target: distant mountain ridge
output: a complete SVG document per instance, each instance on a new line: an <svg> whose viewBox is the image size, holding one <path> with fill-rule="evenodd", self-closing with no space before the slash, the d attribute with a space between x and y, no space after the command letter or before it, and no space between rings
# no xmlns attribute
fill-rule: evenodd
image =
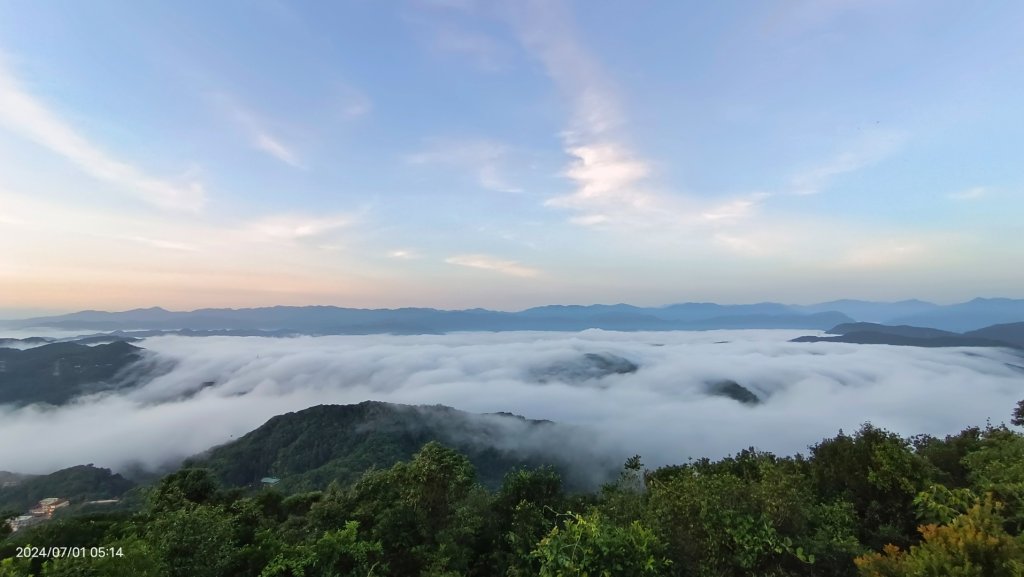
<svg viewBox="0 0 1024 577"><path fill-rule="evenodd" d="M176 312L159 308L139 309L121 312L85 311L63 315L2 322L4 326L19 329L42 327L88 331L182 330L201 331L236 331L313 334L434 334L461 331L495 331L528 330L578 331L593 328L612 330L698 330L724 328L796 328L822 330L854 319L835 311L806 312L772 302L753 305L718 305L711 303L688 303L656 308L642 308L629 305L547 306L516 312L506 312L481 309L459 310L441 310L426 308L377 309L357 309L328 306L278 307L247 309L204 309Z"/></svg>
<svg viewBox="0 0 1024 577"><path fill-rule="evenodd" d="M997 324L1024 322L1024 299L977 298L967 302L950 305L940 305L919 300L880 302L845 299L810 305L793 305L770 302L730 305L705 302L689 302L656 307L641 307L627 304L547 305L511 312L482 309L444 310L429 308L363 309L328 306L281 306L237 309L209 308L190 311L172 311L155 307L116 312L89 310L62 315L0 322L0 326L18 329L41 327L89 331L215 331L221 334L370 334L374 333L433 334L461 331L553 330L575 331L593 328L612 330L800 329L823 330L845 323L870 322L888 325L907 325L956 332L972 331Z"/></svg>
<svg viewBox="0 0 1024 577"><path fill-rule="evenodd" d="M902 346L933 347L998 347L1024 349L1024 322L995 325L963 333L959 333L923 327L904 325L893 326L874 323L848 323L839 325L827 331L830 337L806 336L795 338L791 342L837 342L859 344L882 344Z"/></svg>

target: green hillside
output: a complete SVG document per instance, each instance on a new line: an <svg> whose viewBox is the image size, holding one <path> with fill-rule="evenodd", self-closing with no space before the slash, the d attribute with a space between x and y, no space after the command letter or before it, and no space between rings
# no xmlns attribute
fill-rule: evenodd
<svg viewBox="0 0 1024 577"><path fill-rule="evenodd" d="M89 346L71 342L50 344L23 350L0 347L0 404L12 403L21 405L35 403L62 404L76 396L109 388L114 384L110 382L118 373L140 358L141 348L120 341L103 345Z"/></svg>
<svg viewBox="0 0 1024 577"><path fill-rule="evenodd" d="M237 440L190 459L185 465L210 469L223 484L230 486L254 486L267 476L280 479L278 488L284 491L323 489L333 480L348 486L369 469L385 469L400 461L407 461L429 441L439 441L465 454L476 468L479 479L485 486L496 487L507 472L515 467L551 465L563 472L574 486L587 482L583 476L576 474L557 457L545 458L527 450L498 449L519 433L529 430L532 435L548 435L554 443L563 429L551 422L529 420L508 414L474 415L443 406L410 406L368 401L354 405L323 405L274 417L260 427ZM609 474L615 466L608 462Z"/></svg>
<svg viewBox="0 0 1024 577"><path fill-rule="evenodd" d="M654 470L645 469L639 456L627 459L616 480L586 494L566 491L559 474L550 468L509 470L495 488L486 487L469 457L438 442L427 442L408 459L368 471L351 484L331 483L326 490L287 494L274 488L247 491L221 485L211 469L184 467L143 492L141 511L115 511L55 519L0 539L0 577L488 577L499 576L582 577L1020 577L1024 570L1024 435L1007 425L968 428L942 439L925 435L907 438L867 424L851 435L841 432L810 447L809 454L785 458L748 448L720 460L701 459ZM344 407L319 407L277 418L222 458L251 456L262 440L280 448L305 446L314 429L394 425L420 409L374 403ZM17 556L23 546L101 548L106 553L69 558ZM318 453L303 450L293 463L279 453L267 462L293 465ZM1014 411L1013 426L1024 426L1024 401ZM401 452L385 444L385 453L366 458L383 460ZM457 413L436 407L438 417L461 418Z"/></svg>
<svg viewBox="0 0 1024 577"><path fill-rule="evenodd" d="M24 511L35 505L41 499L55 497L68 499L73 506L85 501L118 498L134 487L134 483L107 469L86 465L79 465L54 472L50 474L29 477L12 486L0 488L0 510Z"/></svg>

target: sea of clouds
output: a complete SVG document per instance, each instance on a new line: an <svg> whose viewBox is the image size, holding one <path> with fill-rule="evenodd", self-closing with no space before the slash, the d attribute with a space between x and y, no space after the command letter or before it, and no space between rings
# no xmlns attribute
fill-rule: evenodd
<svg viewBox="0 0 1024 577"><path fill-rule="evenodd" d="M808 446L841 430L853 431L866 421L903 434L952 434L966 426L1007 421L1015 403L1024 397L1024 359L1005 349L960 348L936 349L831 343L788 343L806 331L617 332L594 330L577 333L517 332L408 336L379 335L280 338L163 336L143 340L147 359L133 370L157 375L138 387L80 398L63 407L0 407L0 470L45 474L67 466L89 463L118 470L133 464L156 468L236 438L257 427L272 416L320 404L342 404L373 400L410 404L441 404L476 413L505 412L572 425L572 440L555 450L604 454L619 462L638 452L648 466L681 463L692 457L720 457L750 446L783 454L805 452ZM639 365L638 372L572 382L536 378L540 369L579 362L586 353L618 355ZM764 401L755 407L707 393L707 382L732 379L757 394Z"/></svg>

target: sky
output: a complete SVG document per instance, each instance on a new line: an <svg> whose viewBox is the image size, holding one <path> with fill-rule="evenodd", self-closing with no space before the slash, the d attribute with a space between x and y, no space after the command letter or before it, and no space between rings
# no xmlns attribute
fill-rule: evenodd
<svg viewBox="0 0 1024 577"><path fill-rule="evenodd" d="M944 0L850 0L594 2L563 0L417 0L290 3L272 0L154 3L3 0L0 11L0 314L161 306L173 309L318 304L364 307L423 306L512 310L548 303L816 302L838 298L964 300L979 296L1024 297L1024 172L1024 44L1018 41L1024 3L998 1L972 5Z"/></svg>

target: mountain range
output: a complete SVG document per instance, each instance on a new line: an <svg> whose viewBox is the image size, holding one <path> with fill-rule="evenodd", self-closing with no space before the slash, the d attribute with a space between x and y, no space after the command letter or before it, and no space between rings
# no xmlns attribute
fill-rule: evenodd
<svg viewBox="0 0 1024 577"><path fill-rule="evenodd" d="M1024 321L1024 299L978 298L967 302L944 306L917 300L883 302L841 300L811 305L790 305L768 302L752 304L681 303L658 307L640 307L626 304L604 305L549 305L513 312L480 309L444 310L429 308L361 309L326 306L286 306L234 309L200 309L192 311L171 311L157 307L119 312L85 311L62 315L0 322L0 326L15 329L42 327L86 331L215 331L219 334L370 334L374 333L431 334L460 331L554 330L575 331L593 328L612 330L798 329L823 330L845 323L860 321L897 325L904 324L958 332L974 330L995 324Z"/></svg>

